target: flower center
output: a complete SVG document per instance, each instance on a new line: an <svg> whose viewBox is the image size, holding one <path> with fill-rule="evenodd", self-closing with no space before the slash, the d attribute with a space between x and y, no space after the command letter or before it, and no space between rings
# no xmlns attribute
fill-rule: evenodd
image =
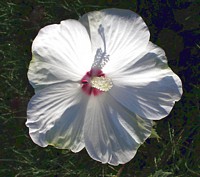
<svg viewBox="0 0 200 177"><path fill-rule="evenodd" d="M95 58L94 56L94 61L91 68L92 68L90 71L85 74L81 80L82 88L82 89L87 95L91 95L92 93L95 97L96 96L104 92L105 92L109 91L112 87L113 85L111 79L105 76L105 75L102 71L102 69L106 64L109 60L109 56L106 51L106 41L104 31L104 27L101 25L99 25L98 32L102 40L103 44L102 48L98 48L96 51ZM103 51L102 49L103 47Z"/></svg>
<svg viewBox="0 0 200 177"><path fill-rule="evenodd" d="M94 88L96 88L100 90L101 91L105 91L103 92L109 91L112 87L113 86L112 83L111 79L101 76L102 77L93 77L91 80L91 86Z"/></svg>
<svg viewBox="0 0 200 177"><path fill-rule="evenodd" d="M111 79L105 76L105 75L101 70L92 68L94 69L92 69L84 75L85 76L81 79L82 89L87 95L89 95L93 94L95 96L99 95L110 90L111 89L113 85Z"/></svg>

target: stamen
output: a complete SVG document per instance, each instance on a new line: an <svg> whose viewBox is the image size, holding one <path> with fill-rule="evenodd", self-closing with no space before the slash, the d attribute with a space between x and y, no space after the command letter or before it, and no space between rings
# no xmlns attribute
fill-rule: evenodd
<svg viewBox="0 0 200 177"><path fill-rule="evenodd" d="M99 34L103 42L103 51L102 48L98 48L96 52L96 53L92 67L93 68L95 68L102 69L106 64L109 60L109 56L106 51L106 41L104 31L104 29L102 25L100 25L98 31Z"/></svg>
<svg viewBox="0 0 200 177"><path fill-rule="evenodd" d="M96 88L100 90L106 92L104 91L109 91L112 87L113 85L111 79L101 76L103 77L93 77L91 80L91 86L94 88Z"/></svg>
<svg viewBox="0 0 200 177"><path fill-rule="evenodd" d="M104 51L103 53L101 48L100 48L98 49L97 49L94 62L92 66L92 68L95 68L102 69L109 60L109 55L107 55Z"/></svg>

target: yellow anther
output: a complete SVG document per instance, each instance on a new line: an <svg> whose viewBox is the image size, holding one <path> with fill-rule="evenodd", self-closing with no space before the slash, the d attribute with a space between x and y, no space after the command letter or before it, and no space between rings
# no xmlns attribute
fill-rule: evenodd
<svg viewBox="0 0 200 177"><path fill-rule="evenodd" d="M92 87L96 88L102 91L106 91L105 92L110 90L111 89L113 85L111 79L110 79L106 77L100 76L102 77L94 77L91 79L91 83Z"/></svg>

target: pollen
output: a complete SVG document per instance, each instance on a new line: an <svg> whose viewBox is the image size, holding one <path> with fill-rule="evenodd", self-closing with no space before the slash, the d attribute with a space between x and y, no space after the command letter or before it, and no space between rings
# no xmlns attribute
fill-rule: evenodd
<svg viewBox="0 0 200 177"><path fill-rule="evenodd" d="M110 90L112 88L113 84L111 80L112 79L110 79L106 77L100 76L102 77L93 77L91 80L91 86L94 88L96 88L100 90L105 92Z"/></svg>

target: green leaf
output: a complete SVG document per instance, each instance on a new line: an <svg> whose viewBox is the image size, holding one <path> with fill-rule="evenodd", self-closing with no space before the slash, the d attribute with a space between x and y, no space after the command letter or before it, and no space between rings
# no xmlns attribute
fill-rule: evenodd
<svg viewBox="0 0 200 177"><path fill-rule="evenodd" d="M156 138L159 142L159 138L160 140L161 138L156 131L155 127L154 129L153 127L151 133L150 138Z"/></svg>
<svg viewBox="0 0 200 177"><path fill-rule="evenodd" d="M173 174L172 172L165 172L162 170L158 170L160 171L157 171L152 175L148 177L167 177Z"/></svg>

